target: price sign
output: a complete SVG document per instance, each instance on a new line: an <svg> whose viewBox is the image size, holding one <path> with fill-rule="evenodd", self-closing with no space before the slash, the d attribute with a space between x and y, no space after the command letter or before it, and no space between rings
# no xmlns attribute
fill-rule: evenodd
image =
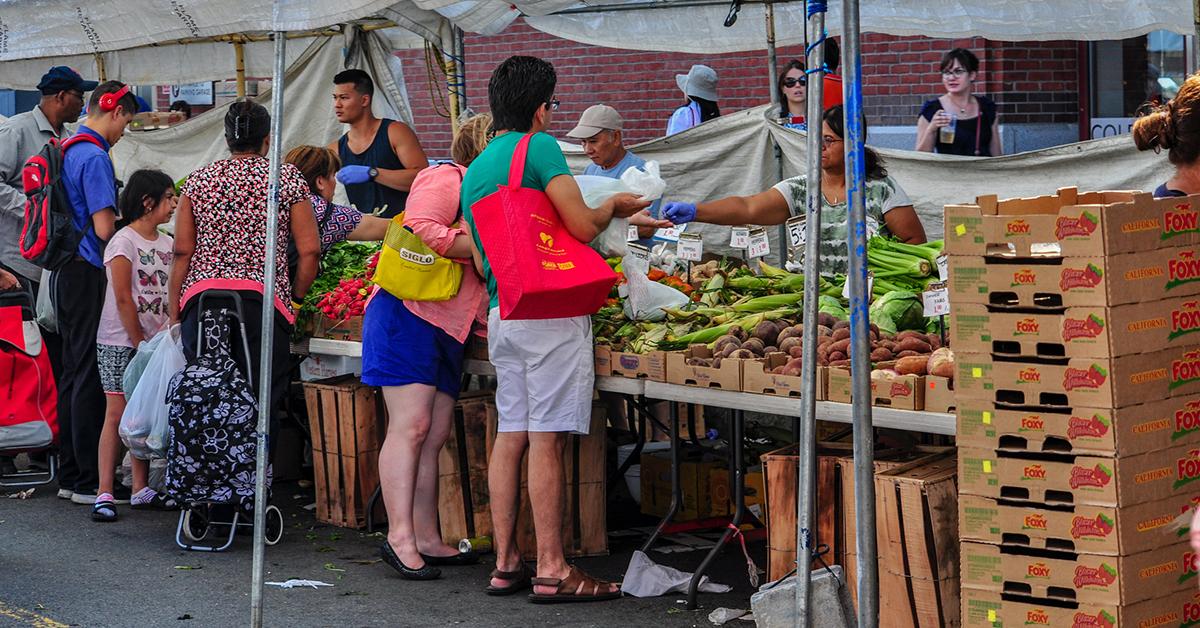
<svg viewBox="0 0 1200 628"><path fill-rule="evenodd" d="M698 234L682 233L677 244L677 258L687 261L696 262L701 261L703 250L703 238Z"/></svg>
<svg viewBox="0 0 1200 628"><path fill-rule="evenodd" d="M753 258L764 257L770 253L770 249L769 240L765 229L761 228L756 228L750 231L748 249L748 257Z"/></svg>
<svg viewBox="0 0 1200 628"><path fill-rule="evenodd" d="M873 285L874 279L873 272L868 271L867 276L866 291L868 295L868 302L870 302L873 294ZM850 281L847 279L843 286L842 297L848 300L850 299Z"/></svg>
<svg viewBox="0 0 1200 628"><path fill-rule="evenodd" d="M627 228L627 242L633 242L638 241L640 238L637 226L630 224Z"/></svg>
<svg viewBox="0 0 1200 628"><path fill-rule="evenodd" d="M937 268L938 270L939 280L943 282L947 281L949 277L948 270L948 258L945 254L937 255L936 262Z"/></svg>
<svg viewBox="0 0 1200 628"><path fill-rule="evenodd" d="M786 227L788 234L791 248L796 249L804 246L806 242L806 216L798 216L790 219L786 222Z"/></svg>
<svg viewBox="0 0 1200 628"><path fill-rule="evenodd" d="M680 234L684 232L687 224L681 224L670 227L658 229L654 235L654 239L670 242L676 242L679 240Z"/></svg>
<svg viewBox="0 0 1200 628"><path fill-rule="evenodd" d="M648 262L650 258L650 251L647 247L634 243L630 243L627 248L629 254L638 259L643 260Z"/></svg>
<svg viewBox="0 0 1200 628"><path fill-rule="evenodd" d="M929 289L923 293L924 315L928 317L944 316L950 313L950 304L946 282L938 282L929 284Z"/></svg>
<svg viewBox="0 0 1200 628"><path fill-rule="evenodd" d="M747 249L749 245L750 231L749 227L732 227L731 232L730 247L736 249Z"/></svg>

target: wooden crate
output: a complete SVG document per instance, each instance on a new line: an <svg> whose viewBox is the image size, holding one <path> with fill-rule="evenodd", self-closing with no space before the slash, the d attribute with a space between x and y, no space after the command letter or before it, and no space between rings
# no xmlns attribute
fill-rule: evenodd
<svg viewBox="0 0 1200 628"><path fill-rule="evenodd" d="M957 487L957 455L945 454L935 458L911 463L876 475L876 505L879 528L880 615L889 618L889 625L898 628L915 628L956 627L960 625L959 554Z"/></svg>
<svg viewBox="0 0 1200 628"><path fill-rule="evenodd" d="M382 415L376 389L361 384L355 375L345 375L303 384L313 444L314 482L316 489L316 517L318 521L349 528L361 528L366 526L366 503L379 484L378 461L383 426L379 420Z"/></svg>
<svg viewBox="0 0 1200 628"><path fill-rule="evenodd" d="M494 408L494 393L487 391L474 391L462 394L456 405L451 433L439 455L439 520L442 537L447 543L453 544L463 538L492 535L492 521L489 506L487 476L489 449L488 429L489 403Z"/></svg>
<svg viewBox="0 0 1200 628"><path fill-rule="evenodd" d="M774 581L784 576L796 568L798 452L796 444L762 455L767 505L768 566L768 580ZM818 443L817 479L814 500L816 508L816 544L834 546L835 532L837 457L849 453L851 446L847 443Z"/></svg>

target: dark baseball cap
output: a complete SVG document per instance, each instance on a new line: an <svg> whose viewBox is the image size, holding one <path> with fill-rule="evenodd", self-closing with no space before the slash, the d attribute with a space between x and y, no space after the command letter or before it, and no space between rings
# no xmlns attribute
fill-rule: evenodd
<svg viewBox="0 0 1200 628"><path fill-rule="evenodd" d="M42 78L36 88L44 94L53 94L69 90L78 90L85 93L93 90L98 86L99 82L84 80L78 72L66 66L54 66Z"/></svg>

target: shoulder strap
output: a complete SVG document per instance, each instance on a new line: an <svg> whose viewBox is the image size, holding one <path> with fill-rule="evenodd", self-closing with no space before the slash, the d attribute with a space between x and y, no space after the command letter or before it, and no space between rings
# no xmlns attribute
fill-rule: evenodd
<svg viewBox="0 0 1200 628"><path fill-rule="evenodd" d="M103 150L104 148L101 144L98 139L86 133L77 133L60 142L60 148L64 153L71 146L80 142L85 141L94 145Z"/></svg>
<svg viewBox="0 0 1200 628"><path fill-rule="evenodd" d="M514 151L510 167L509 186L515 188L521 187L525 167L529 144L533 135L531 132L523 136L518 142Z"/></svg>

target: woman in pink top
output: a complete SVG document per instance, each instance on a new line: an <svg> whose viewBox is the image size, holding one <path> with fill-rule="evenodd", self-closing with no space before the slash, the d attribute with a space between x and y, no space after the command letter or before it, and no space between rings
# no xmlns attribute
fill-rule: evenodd
<svg viewBox="0 0 1200 628"><path fill-rule="evenodd" d="M381 547L382 558L408 580L430 580L441 576L437 565L463 565L478 562L475 552L462 553L442 540L438 523L438 455L450 432L454 407L461 386L464 346L474 323L486 324L486 292L472 265L470 236L460 226L459 206L462 177L467 165L485 148L491 116L476 116L463 123L451 146L455 163L423 170L413 182L403 223L440 255L465 265L460 291L451 300L439 302L402 301L382 290L373 295L364 315L362 382L367 385L381 386L389 417L388 432L380 453L380 479L389 522L388 538Z"/></svg>

